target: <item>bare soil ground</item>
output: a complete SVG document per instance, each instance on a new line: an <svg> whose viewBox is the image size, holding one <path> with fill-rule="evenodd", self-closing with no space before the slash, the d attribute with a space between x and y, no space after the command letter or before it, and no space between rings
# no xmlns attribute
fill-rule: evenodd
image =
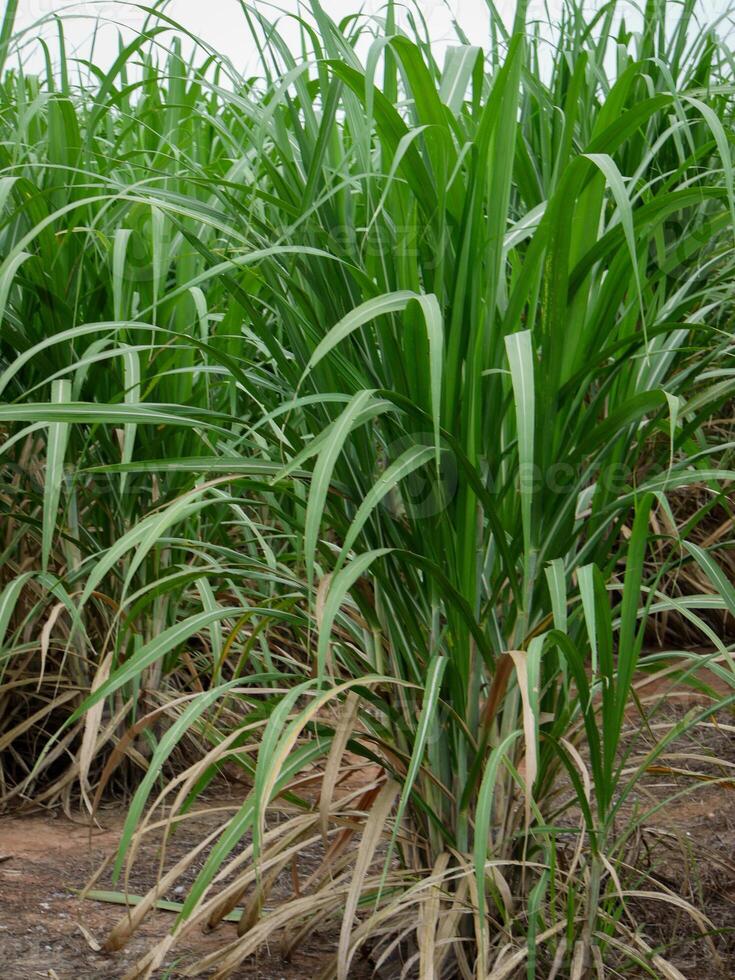
<svg viewBox="0 0 735 980"><path fill-rule="evenodd" d="M79 898L78 894L106 857L116 850L125 815L125 808L118 804L100 812L101 829L90 834L88 825L46 812L0 818L0 980L35 980L40 977L62 980L119 980L155 941L165 937L172 922L171 913L157 912L149 916L122 951L106 955L100 948L107 934L125 913L123 907ZM294 980L317 976L337 947L337 933L315 934L298 950L297 962L285 962L277 948L247 964L234 975L233 980ZM226 923L213 933L196 933L171 957L180 963L202 955L236 937L235 925ZM188 822L184 830L174 835L170 847L171 860L182 855L220 822L206 815ZM139 895L154 883L158 866L157 842L152 841L148 852L141 853L129 882L130 893ZM359 961L355 966L354 978L368 977L368 971ZM109 888L109 878L106 874L95 887ZM165 895L170 900L182 900L179 892Z"/></svg>
<svg viewBox="0 0 735 980"><path fill-rule="evenodd" d="M735 976L735 729L735 716L731 709L720 712L672 743L663 758L656 761L628 804L622 808L621 819L626 819L633 813L660 807L645 818L639 837L635 866L644 870L648 876L637 886L642 890L654 890L662 896L661 900L634 899L628 909L648 940L690 980L732 980ZM680 720L685 713L701 707L701 698L691 692L667 694L663 705L650 720L651 730L639 720L639 750L654 746L661 725ZM675 903L682 898L704 913L708 921L698 925L689 913Z"/></svg>

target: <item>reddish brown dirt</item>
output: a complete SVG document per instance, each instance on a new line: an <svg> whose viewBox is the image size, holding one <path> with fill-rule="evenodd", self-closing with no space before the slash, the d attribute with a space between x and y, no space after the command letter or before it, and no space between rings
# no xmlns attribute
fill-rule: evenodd
<svg viewBox="0 0 735 980"><path fill-rule="evenodd" d="M637 840L637 851L632 863L649 875L637 887L663 895L661 900L632 900L628 908L633 920L642 926L649 941L686 977L701 980L731 980L735 975L735 757L735 713L731 707L717 712L674 740L641 781L621 809L620 822L646 811ZM634 757L646 754L663 735L667 727L712 704L704 694L690 690L675 690L667 682L649 685L640 692L649 721L643 722L639 712L632 710L627 714L631 727L628 734ZM674 900L683 899L706 914L711 935L704 939L689 912L662 899L667 890ZM731 688L711 676L703 678L721 697L731 693Z"/></svg>
<svg viewBox="0 0 735 980"><path fill-rule="evenodd" d="M123 951L108 955L96 949L124 913L122 907L78 898L77 894L107 855L114 853L124 818L124 807L118 806L102 812L100 822L105 829L94 831L90 842L88 826L48 813L0 817L0 980L35 980L40 977L61 980L119 980L155 941L164 937L173 921L170 913L158 912L149 917ZM233 980L297 980L318 975L336 948L337 933L315 934L298 950L298 962L286 963L276 950L247 964L233 975ZM180 961L203 955L236 935L234 925L227 924L212 934L199 933L185 941L172 958ZM144 854L130 883L131 892L141 892L154 881L158 862L154 846L149 855ZM205 817L193 821L175 843L172 856L186 850L214 825ZM355 979L367 975L361 963L355 963ZM156 977L165 978L168 974L162 970ZM165 897L176 900L181 895L175 894ZM98 887L108 887L105 878Z"/></svg>

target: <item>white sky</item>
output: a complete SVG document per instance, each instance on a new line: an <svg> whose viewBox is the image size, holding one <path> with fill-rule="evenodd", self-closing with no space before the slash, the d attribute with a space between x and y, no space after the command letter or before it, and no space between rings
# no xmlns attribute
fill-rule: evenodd
<svg viewBox="0 0 735 980"><path fill-rule="evenodd" d="M98 32L94 61L101 66L111 63L117 48L117 24L127 30L139 30L145 16L135 3L118 0L83 0L77 3L66 0L20 0L15 30L25 29L54 13L64 13L68 54L75 51L87 55L96 17L109 25ZM195 35L205 40L231 59L238 70L244 72L256 66L256 54L237 0L171 0L166 12ZM431 37L441 47L441 41L452 41L451 18L453 14L473 43L486 47L488 18L486 0L419 0L422 12L428 24ZM336 19L361 9L365 12L378 13L385 6L383 0L321 0L323 8ZM29 32L25 55L36 49L29 63L36 71L42 64L36 38L41 34L49 40L53 54L56 50L54 23L47 23L43 29ZM699 7L703 21L709 22L729 9L734 0L700 0ZM496 6L507 21L512 21L516 0L496 0ZM529 18L544 17L545 0L529 0ZM300 0L279 0L278 7L288 13L297 13ZM551 17L555 16L561 8L561 0L546 0ZM283 33L296 39L296 26L287 16L281 24L290 24ZM586 6L591 12L605 0L587 0ZM264 12L269 6L261 1L258 5Z"/></svg>

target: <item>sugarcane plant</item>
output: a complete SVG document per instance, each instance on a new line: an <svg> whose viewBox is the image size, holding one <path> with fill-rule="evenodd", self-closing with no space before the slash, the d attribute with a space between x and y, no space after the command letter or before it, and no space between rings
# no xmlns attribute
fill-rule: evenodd
<svg viewBox="0 0 735 980"><path fill-rule="evenodd" d="M81 798L90 810L121 773L133 793L115 867L118 878L156 814L180 823L224 768L235 766L249 787L240 806L119 921L107 948L122 947L160 896L205 854L170 933L129 976L154 975L183 931L239 913L238 935L186 969L224 977L277 934L289 950L312 928L337 922L340 940L328 975L348 978L358 949L370 950L378 975L441 977L579 976L634 964L655 976L679 976L630 911L640 897L686 908L703 934L712 929L701 910L661 886L633 852L647 810L633 805L639 784L665 763L676 739L729 709L735 685L727 616L735 613L735 594L726 574L733 444L721 421L731 419L733 338L733 63L720 24L702 26L695 3L648 2L633 28L615 0L594 9L566 0L556 22L536 21L520 2L509 26L491 4L488 46L473 46L461 30L441 59L417 7L406 17L389 1L381 18L350 16L337 23L313 0L297 17L303 45L295 51L267 10L242 4L244 21L260 54L260 75L245 78L155 5L143 33L122 41L114 64L74 80L59 20L60 54L38 75L23 69L26 36L1 33L0 320L5 539L0 625L0 698L10 709L0 733L4 795ZM650 727L652 682L705 684L709 704ZM288 900L269 904L273 883L305 853L319 853L319 864ZM685 621L699 643L650 645L661 618ZM697 503L683 519L672 501L697 489ZM682 596L672 584L688 574L699 587Z"/></svg>

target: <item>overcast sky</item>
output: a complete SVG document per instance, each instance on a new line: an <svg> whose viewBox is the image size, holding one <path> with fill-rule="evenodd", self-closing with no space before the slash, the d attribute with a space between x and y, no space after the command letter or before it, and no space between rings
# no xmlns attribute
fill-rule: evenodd
<svg viewBox="0 0 735 980"><path fill-rule="evenodd" d="M65 33L69 51L77 50L82 55L87 55L96 17L109 26L98 32L95 60L100 65L111 63L117 46L115 23L133 31L141 26L144 16L136 4L115 0L87 0L73 4L66 0L20 0L16 29L28 28L42 18L56 12L65 13ZM256 52L248 36L242 13L236 0L172 0L167 9L170 16L182 23L190 32L208 42L231 59L237 68L244 72L256 66ZM473 43L486 46L488 18L486 0L420 0L420 7L438 46L452 38L452 15L456 18ZM379 12L385 7L383 0L323 0L321 5L336 19L360 9L366 12ZM699 9L704 20L711 21L730 7L734 0L700 0ZM508 21L512 20L516 0L496 0L496 6ZM545 0L529 0L529 17L543 16ZM278 7L285 12L296 13L299 8L299 0L280 0ZM287 17L282 21L287 35L296 36L295 24ZM551 16L558 14L562 0L547 0ZM37 31L28 34L31 45L38 53ZM263 10L272 9L274 20L278 16L274 6L261 2L257 5ZM591 10L605 0L587 0L586 6ZM54 31L47 26L43 32L46 37L52 36ZM33 66L41 67L37 53ZM674 0L667 0L671 8L675 6Z"/></svg>

